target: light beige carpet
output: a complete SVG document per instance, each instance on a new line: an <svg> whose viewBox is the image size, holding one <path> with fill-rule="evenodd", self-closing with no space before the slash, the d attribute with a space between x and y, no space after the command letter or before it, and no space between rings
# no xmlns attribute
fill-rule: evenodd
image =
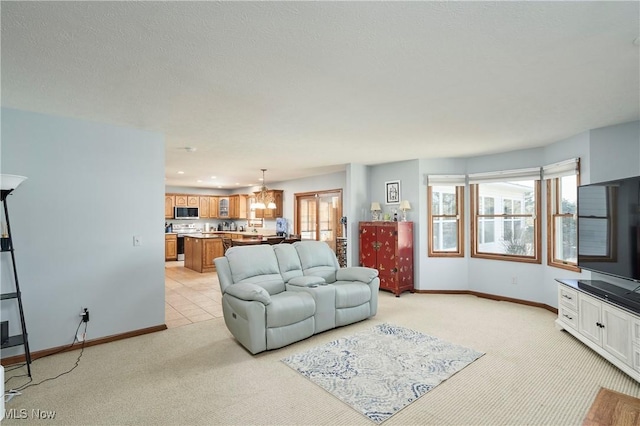
<svg viewBox="0 0 640 426"><path fill-rule="evenodd" d="M55 410L57 416L46 424L122 424L211 425L238 424L373 425L368 419L280 362L282 358L386 322L409 328L480 351L485 355L388 420L385 425L415 424L420 425L581 425L601 386L635 397L640 396L640 386L634 381L567 333L557 330L554 325L555 315L543 309L461 295L404 294L399 298L381 291L378 315L372 319L329 331L281 349L252 356L233 340L222 319L215 319L86 349L78 368L70 374L28 389L8 403L5 408ZM33 365L34 383L73 367L78 352L70 352L35 361ZM43 424L39 419L3 420L3 425ZM21 384L21 378L9 381L9 386Z"/></svg>

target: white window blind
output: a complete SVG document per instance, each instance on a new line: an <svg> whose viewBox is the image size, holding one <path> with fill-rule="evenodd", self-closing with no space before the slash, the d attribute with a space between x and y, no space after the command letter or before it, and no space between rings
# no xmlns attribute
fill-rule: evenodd
<svg viewBox="0 0 640 426"><path fill-rule="evenodd" d="M488 172L469 174L469 183L472 184L486 183L512 181L535 180L541 180L541 167L536 167L532 168Z"/></svg>
<svg viewBox="0 0 640 426"><path fill-rule="evenodd" d="M448 185L459 186L464 186L466 181L466 175L428 175L428 186Z"/></svg>
<svg viewBox="0 0 640 426"><path fill-rule="evenodd" d="M573 159L567 160L549 165L543 167L543 175L544 179L551 179L558 178L566 176L577 175L579 172L579 158L575 158Z"/></svg>

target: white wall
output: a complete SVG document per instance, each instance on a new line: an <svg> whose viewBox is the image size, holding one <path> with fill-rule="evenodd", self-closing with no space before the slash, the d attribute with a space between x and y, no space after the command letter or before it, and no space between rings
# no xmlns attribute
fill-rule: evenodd
<svg viewBox="0 0 640 426"><path fill-rule="evenodd" d="M347 266L359 266L359 230L358 223L369 219L368 207L370 207L367 180L368 168L361 164L351 164L347 166L346 183L346 187L344 200L344 213L347 218Z"/></svg>
<svg viewBox="0 0 640 426"><path fill-rule="evenodd" d="M2 173L23 175L29 178L7 198L31 351L71 344L79 319L80 307L89 307L88 340L164 324L164 238L163 234L164 140L160 134L9 109L2 109L2 152L1 165ZM2 306L1 318L9 321L12 334L18 333L19 325L15 301L4 300ZM1 292L12 291L13 283L9 253L2 253ZM3 358L23 352L20 347L1 351ZM142 246L133 247L133 235L141 236Z"/></svg>
<svg viewBox="0 0 640 426"><path fill-rule="evenodd" d="M640 155L640 121L590 130L590 167L592 171L590 183L601 182L625 177L636 176L640 174L640 163L638 159Z"/></svg>

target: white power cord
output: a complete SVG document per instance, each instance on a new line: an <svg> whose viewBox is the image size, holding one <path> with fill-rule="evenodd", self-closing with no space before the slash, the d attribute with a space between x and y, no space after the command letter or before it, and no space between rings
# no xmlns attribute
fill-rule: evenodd
<svg viewBox="0 0 640 426"><path fill-rule="evenodd" d="M22 393L18 391L14 390L10 390L4 394L5 402L5 403L10 401L14 396L18 396L23 394Z"/></svg>

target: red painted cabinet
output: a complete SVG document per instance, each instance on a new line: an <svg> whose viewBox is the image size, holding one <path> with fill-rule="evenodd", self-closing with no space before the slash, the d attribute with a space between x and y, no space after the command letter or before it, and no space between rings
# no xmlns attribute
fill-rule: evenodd
<svg viewBox="0 0 640 426"><path fill-rule="evenodd" d="M380 288L392 292L398 297L404 291L414 292L413 249L413 222L359 222L359 247L360 265L379 270Z"/></svg>

